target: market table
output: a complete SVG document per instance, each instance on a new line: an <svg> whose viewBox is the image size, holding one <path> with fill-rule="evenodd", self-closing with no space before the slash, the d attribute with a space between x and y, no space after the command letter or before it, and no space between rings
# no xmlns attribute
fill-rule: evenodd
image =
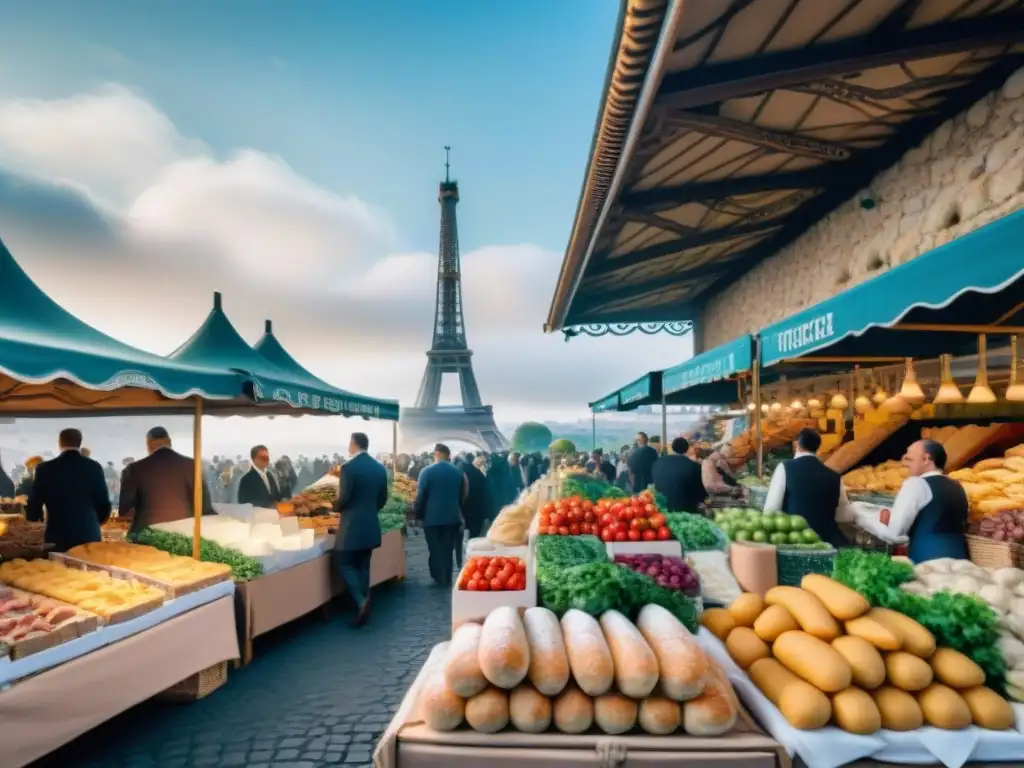
<svg viewBox="0 0 1024 768"><path fill-rule="evenodd" d="M253 639L301 617L326 605L334 597L342 593L343 588L334 575L331 563L331 552L238 585L236 592L237 624L241 649L241 665L247 665L253 659ZM393 530L383 535L381 547L373 551L371 563L371 587L389 580L405 578L404 536L400 530Z"/></svg>
<svg viewBox="0 0 1024 768"><path fill-rule="evenodd" d="M102 723L207 668L237 658L239 654L232 597L224 596L129 637L14 684L0 694L0 767L19 768L49 753Z"/></svg>

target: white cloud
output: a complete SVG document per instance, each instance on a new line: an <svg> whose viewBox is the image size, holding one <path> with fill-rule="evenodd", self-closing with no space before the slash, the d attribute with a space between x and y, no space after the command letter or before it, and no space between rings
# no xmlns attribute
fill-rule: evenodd
<svg viewBox="0 0 1024 768"><path fill-rule="evenodd" d="M109 222L112 235L102 242L72 237L75 258L68 258L68 218L45 225L44 216L28 217L10 199L0 196L0 235L44 289L84 319L131 343L165 354L197 327L208 308L212 289L225 291L225 307L241 333L253 341L269 316L282 342L313 371L347 389L410 400L415 396L430 339L437 265L435 251L396 251L398 236L389 216L358 199L317 186L297 173L281 158L242 147L223 160L200 141L183 136L168 117L139 94L116 84L94 92L56 100L0 101L0 170L36 180L31 203L57 217L73 203ZM527 243L488 246L462 254L464 308L477 376L486 402L516 410L565 408L571 416L585 413L585 404L648 369L677 362L689 355L689 341L667 337L583 338L569 344L540 332L562 255ZM63 207L41 205L47 184L60 186ZM83 192L82 201L68 200L68 187Z"/></svg>

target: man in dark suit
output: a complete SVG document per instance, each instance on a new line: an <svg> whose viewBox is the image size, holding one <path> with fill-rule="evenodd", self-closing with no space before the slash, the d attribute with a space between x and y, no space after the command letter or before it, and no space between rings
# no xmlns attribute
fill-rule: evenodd
<svg viewBox="0 0 1024 768"><path fill-rule="evenodd" d="M476 538L480 536L487 518L488 506L487 484L485 475L473 462L471 457L465 455L460 461L458 465L465 475L468 485L467 495L462 503L462 512L469 538Z"/></svg>
<svg viewBox="0 0 1024 768"><path fill-rule="evenodd" d="M274 509L275 503L284 499L274 474L270 467L270 458L268 448L263 445L257 445L252 448L250 452L252 467L240 480L238 488L237 503L242 504L251 504L256 507Z"/></svg>
<svg viewBox="0 0 1024 768"><path fill-rule="evenodd" d="M341 515L332 561L357 607L356 627L362 626L369 619L370 605L370 569L373 550L380 547L382 535L378 514L388 501L388 482L386 468L368 454L369 441L366 433L352 433L349 448L351 458L340 467L339 494L333 510Z"/></svg>
<svg viewBox="0 0 1024 768"><path fill-rule="evenodd" d="M193 514L194 484L194 460L172 450L169 433L162 427L154 427L145 435L149 456L127 465L122 472L119 502L119 516L132 519L129 535L133 535L150 525L191 518ZM209 490L204 479L202 491L202 515L214 514Z"/></svg>
<svg viewBox="0 0 1024 768"><path fill-rule="evenodd" d="M656 491L665 496L669 511L675 511L697 513L702 502L708 497L702 481L702 466L688 456L689 444L684 437L676 437L671 444L672 454L660 458L655 462L652 472Z"/></svg>
<svg viewBox="0 0 1024 768"><path fill-rule="evenodd" d="M659 457L657 451L648 444L648 435L644 432L637 432L635 447L630 454L627 461L629 472L630 486L632 493L636 494L646 490L653 481L653 468Z"/></svg>
<svg viewBox="0 0 1024 768"><path fill-rule="evenodd" d="M43 462L36 468L26 510L26 519L35 522L42 522L44 506L46 511L45 541L54 545L56 550L62 552L80 544L102 541L100 526L110 517L111 505L102 468L99 463L81 455L82 433L76 429L65 429L59 433L60 454L52 460Z"/></svg>
<svg viewBox="0 0 1024 768"><path fill-rule="evenodd" d="M463 523L461 508L469 493L469 481L466 475L450 462L450 450L447 446L439 443L434 448L434 463L424 468L419 477L417 495L413 505L414 514L422 523L428 548L428 564L430 575L439 586L449 587L452 582L453 556L455 547L459 545L460 530Z"/></svg>

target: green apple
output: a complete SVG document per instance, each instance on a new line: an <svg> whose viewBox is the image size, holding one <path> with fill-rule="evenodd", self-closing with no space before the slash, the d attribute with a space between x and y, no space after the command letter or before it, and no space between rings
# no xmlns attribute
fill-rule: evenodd
<svg viewBox="0 0 1024 768"><path fill-rule="evenodd" d="M752 532L751 537L752 541L760 543L765 543L768 539L767 534L762 530L756 530Z"/></svg>
<svg viewBox="0 0 1024 768"><path fill-rule="evenodd" d="M779 532L775 532L770 534L769 538L769 542L777 546L783 545L787 544L788 538L787 534Z"/></svg>
<svg viewBox="0 0 1024 768"><path fill-rule="evenodd" d="M788 542L795 545L803 543L803 535L799 532L793 531L788 534Z"/></svg>
<svg viewBox="0 0 1024 768"><path fill-rule="evenodd" d="M808 526L807 521L802 517L795 515L791 515L789 519L791 530L796 531L800 531L805 530Z"/></svg>
<svg viewBox="0 0 1024 768"><path fill-rule="evenodd" d="M789 533L791 529L789 517L780 514L775 520L775 530L784 533Z"/></svg>
<svg viewBox="0 0 1024 768"><path fill-rule="evenodd" d="M735 533L732 540L739 542L743 542L750 541L752 533L748 529L744 528L739 528Z"/></svg>
<svg viewBox="0 0 1024 768"><path fill-rule="evenodd" d="M802 531L802 536L805 543L815 543L820 540L818 534L812 529L808 528Z"/></svg>

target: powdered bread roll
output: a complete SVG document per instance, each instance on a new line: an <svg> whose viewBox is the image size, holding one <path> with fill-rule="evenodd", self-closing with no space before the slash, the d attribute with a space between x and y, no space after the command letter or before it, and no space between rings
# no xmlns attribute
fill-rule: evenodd
<svg viewBox="0 0 1024 768"><path fill-rule="evenodd" d="M505 691L492 686L466 701L465 708L465 718L470 727L476 731L489 734L498 732L507 726L509 719L509 705L508 696Z"/></svg>
<svg viewBox="0 0 1024 768"><path fill-rule="evenodd" d="M738 714L739 705L732 687L725 675L715 663L711 661L712 671L704 690L699 696L685 703L683 710L683 722L686 733L697 736L718 736L731 730L735 724Z"/></svg>
<svg viewBox="0 0 1024 768"><path fill-rule="evenodd" d="M542 607L534 607L526 610L523 617L523 623L530 650L529 680L540 693L546 696L554 696L560 693L569 681L570 673L569 663L558 618L552 611Z"/></svg>
<svg viewBox="0 0 1024 768"><path fill-rule="evenodd" d="M615 671L615 680L619 692L633 698L641 699L647 697L653 690L659 679L659 665L654 653L638 629L627 617L615 610L610 610L602 614L599 623L612 655Z"/></svg>
<svg viewBox="0 0 1024 768"><path fill-rule="evenodd" d="M465 701L453 692L446 682L445 669L446 665L443 661L434 666L425 679L420 694L419 707L423 713L426 724L432 729L438 731L452 731L462 724L465 712Z"/></svg>
<svg viewBox="0 0 1024 768"><path fill-rule="evenodd" d="M481 636L479 657L481 670L490 683L504 689L514 688L526 677L530 662L529 648L525 632L517 610L511 607L500 607L491 611L484 623Z"/></svg>
<svg viewBox="0 0 1024 768"><path fill-rule="evenodd" d="M561 621L562 631L569 662L573 677L583 692L590 696L598 696L607 692L613 684L615 669L611 652L597 620L588 614L575 609L571 609L563 615Z"/></svg>
<svg viewBox="0 0 1024 768"><path fill-rule="evenodd" d="M594 718L594 711L593 700L571 682L566 689L555 699L553 707L553 717L556 729L566 734L576 734L585 732L592 726Z"/></svg>
<svg viewBox="0 0 1024 768"><path fill-rule="evenodd" d="M640 703L638 719L639 726L646 732L655 735L666 735L674 732L680 727L682 711L679 703L665 697L650 697Z"/></svg>
<svg viewBox="0 0 1024 768"><path fill-rule="evenodd" d="M702 691L710 671L709 660L687 628L665 608L655 604L647 604L639 613L636 626L651 647L659 662L661 691L669 698L682 701L694 698Z"/></svg>
<svg viewBox="0 0 1024 768"><path fill-rule="evenodd" d="M482 628L480 624L470 622L461 625L455 630L449 648L447 660L444 668L445 678L450 689L460 696L466 698L476 695L487 687L488 682L481 669L480 662L480 643Z"/></svg>
<svg viewBox="0 0 1024 768"><path fill-rule="evenodd" d="M594 718L597 725L605 734L616 735L624 733L632 729L636 724L638 712L638 707L635 701L619 693L608 693L596 698L594 704Z"/></svg>
<svg viewBox="0 0 1024 768"><path fill-rule="evenodd" d="M516 730L527 733L540 733L545 731L550 727L552 716L552 705L550 699L538 692L530 683L523 683L512 691L509 697L509 704L510 718L513 726Z"/></svg>

